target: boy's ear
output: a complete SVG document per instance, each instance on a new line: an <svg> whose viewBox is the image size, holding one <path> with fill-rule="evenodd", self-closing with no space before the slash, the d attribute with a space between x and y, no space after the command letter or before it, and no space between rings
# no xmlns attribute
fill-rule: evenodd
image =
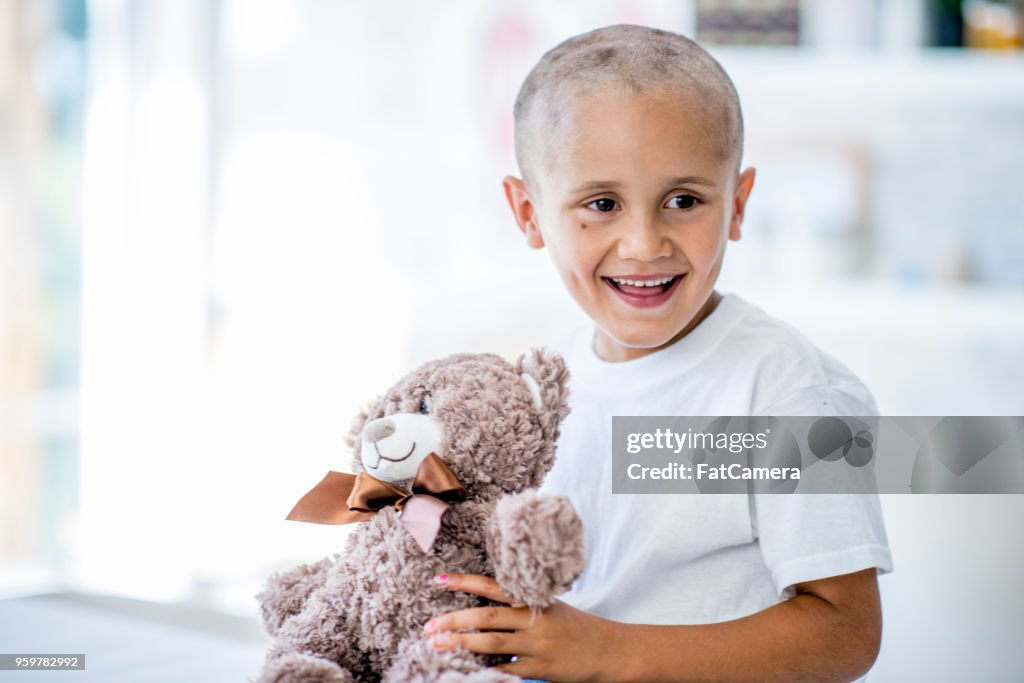
<svg viewBox="0 0 1024 683"><path fill-rule="evenodd" d="M739 176L733 200L733 210L729 230L729 239L733 241L738 241L742 235L740 229L745 213L745 208L753 187L755 176L755 169L752 167L747 167Z"/></svg>
<svg viewBox="0 0 1024 683"><path fill-rule="evenodd" d="M535 207L525 183L519 178L510 175L503 178L503 185L508 202L521 232L526 236L528 245L532 248L539 249L545 247L542 235L537 224Z"/></svg>

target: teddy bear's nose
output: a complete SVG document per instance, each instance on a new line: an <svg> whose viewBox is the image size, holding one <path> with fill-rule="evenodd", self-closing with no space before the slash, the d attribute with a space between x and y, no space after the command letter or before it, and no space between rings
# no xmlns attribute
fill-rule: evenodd
<svg viewBox="0 0 1024 683"><path fill-rule="evenodd" d="M393 434L396 430L393 420L385 418L381 418L372 421L365 426L362 432L362 440L372 443L375 443Z"/></svg>

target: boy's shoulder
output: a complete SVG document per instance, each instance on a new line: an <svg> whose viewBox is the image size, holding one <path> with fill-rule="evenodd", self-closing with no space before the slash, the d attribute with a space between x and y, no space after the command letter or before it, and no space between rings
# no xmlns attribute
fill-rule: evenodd
<svg viewBox="0 0 1024 683"><path fill-rule="evenodd" d="M841 361L815 344L795 326L767 312L736 294L727 294L728 298L735 304L736 323L721 343L722 360L747 366L755 379L751 404L751 414L771 415L812 414L878 415L878 410L873 395L860 378Z"/></svg>
<svg viewBox="0 0 1024 683"><path fill-rule="evenodd" d="M643 359L643 363L608 364L600 362L592 352L593 322L578 326L558 340L552 348L566 357L570 367L587 375L600 372L620 386L633 384L633 378L625 378L628 364L634 374L645 375L662 383L694 385L699 380L723 392L743 395L728 403L756 415L796 415L801 414L878 415L875 399L862 381L841 361L818 347L794 326L770 314L737 294L724 294L715 310L686 336L671 346Z"/></svg>

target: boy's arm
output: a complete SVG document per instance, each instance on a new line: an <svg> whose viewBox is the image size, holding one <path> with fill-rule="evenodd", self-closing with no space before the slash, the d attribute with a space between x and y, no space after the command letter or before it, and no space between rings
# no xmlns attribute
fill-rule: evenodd
<svg viewBox="0 0 1024 683"><path fill-rule="evenodd" d="M875 568L849 574L796 584L794 597L750 616L722 623L694 626L656 626L619 624L617 628L623 641L620 664L611 663L616 681L851 681L866 673L876 659L880 645L882 622Z"/></svg>
<svg viewBox="0 0 1024 683"><path fill-rule="evenodd" d="M533 620L524 608L489 607L460 610L434 619L426 628L440 648L460 646L479 653L519 654L517 661L497 667L520 676L551 681L687 681L852 681L863 675L875 661L880 646L881 613L875 568L794 585L796 596L750 616L716 624L679 626L625 624L590 615L560 601ZM502 601L501 589L488 577L474 575L446 574L446 588L471 592ZM463 629L480 629L478 633L451 633Z"/></svg>

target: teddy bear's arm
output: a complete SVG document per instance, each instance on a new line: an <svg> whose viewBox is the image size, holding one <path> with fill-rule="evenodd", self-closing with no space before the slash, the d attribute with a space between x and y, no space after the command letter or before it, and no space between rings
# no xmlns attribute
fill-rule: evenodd
<svg viewBox="0 0 1024 683"><path fill-rule="evenodd" d="M308 597L314 590L325 582L328 568L333 564L334 559L327 557L314 564L302 564L288 571L272 575L267 581L264 589L255 596L260 605L264 626L269 635L274 636L287 618L300 612Z"/></svg>
<svg viewBox="0 0 1024 683"><path fill-rule="evenodd" d="M584 564L583 525L567 496L541 494L531 489L523 492L504 496L498 500L488 526L487 542L489 554L494 565L495 577L502 589L517 601L532 607L544 607L551 604L556 596L568 590L582 571Z"/></svg>

